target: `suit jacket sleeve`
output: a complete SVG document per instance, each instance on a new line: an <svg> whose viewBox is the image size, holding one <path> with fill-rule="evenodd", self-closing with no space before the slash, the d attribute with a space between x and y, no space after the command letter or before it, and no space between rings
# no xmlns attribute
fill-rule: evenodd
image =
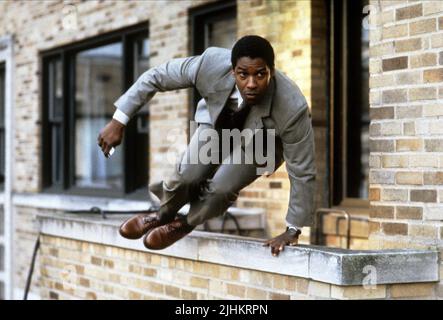
<svg viewBox="0 0 443 320"><path fill-rule="evenodd" d="M312 225L313 219L316 169L315 162L315 153L314 136L312 126L310 112L306 103L295 115L289 118L285 125L281 135L283 146L283 154L290 182L290 197L286 219L288 223L301 227Z"/></svg>
<svg viewBox="0 0 443 320"><path fill-rule="evenodd" d="M135 113L159 91L161 92L191 87L195 85L200 67L203 59L203 56L195 56L184 58L179 58L173 59L156 67L151 68L142 74L137 80L114 104L119 110L125 113L128 117L132 117Z"/></svg>

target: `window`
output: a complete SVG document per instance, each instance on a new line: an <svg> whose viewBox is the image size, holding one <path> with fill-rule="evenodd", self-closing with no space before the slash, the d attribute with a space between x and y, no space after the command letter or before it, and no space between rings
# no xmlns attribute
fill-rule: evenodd
<svg viewBox="0 0 443 320"><path fill-rule="evenodd" d="M137 191L144 192L148 182L149 118L148 107L144 106L132 119L125 130L124 140L112 157L106 159L97 144L97 137L101 129L110 121L115 110L113 103L128 89L141 74L149 68L149 42L146 24L100 36L96 38L47 52L43 54L43 154L43 184L46 191L93 195L123 196Z"/></svg>
<svg viewBox="0 0 443 320"><path fill-rule="evenodd" d="M350 1L333 1L331 9L333 16L331 27L333 39L333 71L332 75L333 101L332 123L333 129L333 174L332 185L333 205L339 205L346 199L352 198L367 199L368 195L369 153L369 87L368 83L369 75L369 30L363 27L362 21L364 17L363 8L369 2L366 0L355 0Z"/></svg>
<svg viewBox="0 0 443 320"><path fill-rule="evenodd" d="M195 8L190 12L192 36L192 51L193 55L198 55L203 53L206 48L213 46L231 49L236 41L237 39L237 28L236 5L236 1L223 1ZM195 89L192 96L190 117L192 120L196 110L196 106L201 97Z"/></svg>

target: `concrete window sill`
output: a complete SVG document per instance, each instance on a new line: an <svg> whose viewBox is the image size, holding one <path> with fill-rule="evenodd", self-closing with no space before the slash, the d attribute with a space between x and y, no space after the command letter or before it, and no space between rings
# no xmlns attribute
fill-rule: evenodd
<svg viewBox="0 0 443 320"><path fill-rule="evenodd" d="M262 246L263 239L249 238L229 235L195 231L165 250L157 251L147 250L143 245L141 240L128 240L121 237L117 231L122 220L117 217L113 217L103 220L99 216L89 215L51 215L39 214L40 232L47 235L113 246L140 251L146 251L157 254L256 270L305 278L332 284L344 286L364 284L369 270L376 273L373 284L417 283L439 281L438 250L418 250L406 249L402 250L358 251L308 245L301 245L294 247L286 247L279 257L273 257L270 253L270 249Z"/></svg>

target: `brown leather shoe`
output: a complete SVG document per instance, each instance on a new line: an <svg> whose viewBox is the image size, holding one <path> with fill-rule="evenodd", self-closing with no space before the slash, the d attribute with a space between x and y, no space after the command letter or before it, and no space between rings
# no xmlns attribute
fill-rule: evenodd
<svg viewBox="0 0 443 320"><path fill-rule="evenodd" d="M165 248L171 245L185 236L191 232L195 227L186 223L186 218L178 218L173 221L169 223L154 229L150 232L144 237L143 242L146 248L153 250L160 250Z"/></svg>
<svg viewBox="0 0 443 320"><path fill-rule="evenodd" d="M152 214L145 214L137 215L125 221L120 227L119 232L121 236L128 239L132 239L132 240L141 238L144 235L150 230L157 227L161 226L163 224L159 220L156 213Z"/></svg>

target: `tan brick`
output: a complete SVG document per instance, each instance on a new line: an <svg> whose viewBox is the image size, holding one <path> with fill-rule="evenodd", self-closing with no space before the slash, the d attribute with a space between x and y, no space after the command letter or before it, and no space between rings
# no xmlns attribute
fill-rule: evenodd
<svg viewBox="0 0 443 320"><path fill-rule="evenodd" d="M369 182L372 184L394 184L395 182L395 173L394 171L380 170L370 170L369 175Z"/></svg>
<svg viewBox="0 0 443 320"><path fill-rule="evenodd" d="M210 279L209 286L209 292L210 294L219 293L224 293L225 291L225 283L222 281L215 279Z"/></svg>
<svg viewBox="0 0 443 320"><path fill-rule="evenodd" d="M438 238L438 227L430 225L418 224L409 224L409 234L410 236L419 237L431 238L435 239Z"/></svg>
<svg viewBox="0 0 443 320"><path fill-rule="evenodd" d="M316 281L311 281L309 282L308 291L308 295L323 298L330 298L331 292L331 285L329 284Z"/></svg>
<svg viewBox="0 0 443 320"><path fill-rule="evenodd" d="M308 279L300 278L296 280L296 287L295 291L299 293L306 294L308 293L309 285L310 281Z"/></svg>
<svg viewBox="0 0 443 320"><path fill-rule="evenodd" d="M407 235L408 233L408 224L402 223L395 223L385 222L381 224L383 232L387 235Z"/></svg>
<svg viewBox="0 0 443 320"><path fill-rule="evenodd" d="M369 97L369 101L371 105L371 109L375 107L373 106L380 105L381 101L381 91L378 91L370 90ZM442 96L443 94L443 89L442 91Z"/></svg>
<svg viewBox="0 0 443 320"><path fill-rule="evenodd" d="M423 76L425 84L426 83L443 82L443 68L438 68L440 69L425 70Z"/></svg>
<svg viewBox="0 0 443 320"><path fill-rule="evenodd" d="M186 290L182 288L181 290L180 288L180 297L185 300L196 300L197 298L197 292L192 291L190 290Z"/></svg>
<svg viewBox="0 0 443 320"><path fill-rule="evenodd" d="M434 0L430 1L424 1L423 4L423 14L425 15L429 15L434 14L439 12L443 12L443 4L441 1L437 0Z"/></svg>
<svg viewBox="0 0 443 320"><path fill-rule="evenodd" d="M423 149L423 139L400 139L396 140L396 151L400 152L407 151L422 151Z"/></svg>
<svg viewBox="0 0 443 320"><path fill-rule="evenodd" d="M384 136L394 136L401 135L402 133L402 123L397 121L393 121L389 122L384 122L380 124L380 134Z"/></svg>
<svg viewBox="0 0 443 320"><path fill-rule="evenodd" d="M331 285L331 298L340 299L382 299L386 297L386 285L378 285L373 288L366 288L362 286L343 286Z"/></svg>
<svg viewBox="0 0 443 320"><path fill-rule="evenodd" d="M381 166L381 157L379 156L373 155L369 155L369 167L372 168L380 168Z"/></svg>
<svg viewBox="0 0 443 320"><path fill-rule="evenodd" d="M410 23L409 26L409 32L411 36L414 35L428 33L435 31L436 31L437 27L436 21L435 17L430 19L422 20Z"/></svg>
<svg viewBox="0 0 443 320"><path fill-rule="evenodd" d="M382 38L385 39L400 38L408 35L408 27L407 22L403 24L390 26L391 27L384 27L382 31Z"/></svg>
<svg viewBox="0 0 443 320"><path fill-rule="evenodd" d="M395 148L394 141L395 140L385 140L387 139L382 140L378 140L370 139L370 151L373 152L393 152Z"/></svg>
<svg viewBox="0 0 443 320"><path fill-rule="evenodd" d="M371 201L379 201L380 199L380 189L378 188L370 188L369 191L368 199Z"/></svg>
<svg viewBox="0 0 443 320"><path fill-rule="evenodd" d="M381 59L376 59L370 58L369 62L369 66L370 74L372 75L383 72L382 71L382 68Z"/></svg>
<svg viewBox="0 0 443 320"><path fill-rule="evenodd" d="M169 285L165 285L164 287L166 295L174 297L179 298L181 297L180 290L181 289L175 286Z"/></svg>
<svg viewBox="0 0 443 320"><path fill-rule="evenodd" d="M267 291L249 287L246 290L246 298L249 299L261 300L265 300L267 297L268 292Z"/></svg>
<svg viewBox="0 0 443 320"><path fill-rule="evenodd" d="M411 39L401 40L395 41L395 52L400 53L404 52L408 52L420 50L422 49L422 39L420 38L415 38Z"/></svg>
<svg viewBox="0 0 443 320"><path fill-rule="evenodd" d="M397 57L393 58L385 59L382 60L382 65L383 71L390 71L409 68L408 67L408 57L406 56L400 56L402 57Z"/></svg>
<svg viewBox="0 0 443 320"><path fill-rule="evenodd" d="M383 103L387 104L394 103L406 102L407 100L407 90L405 89L393 89L391 90L384 90L382 93L382 99Z"/></svg>
<svg viewBox="0 0 443 320"><path fill-rule="evenodd" d="M198 277L191 276L190 283L192 287L202 288L206 288L205 289L209 287L209 279Z"/></svg>
<svg viewBox="0 0 443 320"><path fill-rule="evenodd" d="M438 21L439 25L439 30L443 30L443 17L439 17Z"/></svg>
<svg viewBox="0 0 443 320"><path fill-rule="evenodd" d="M379 222L373 221L369 221L369 234L376 233L376 232L380 232L381 230L381 223Z"/></svg>
<svg viewBox="0 0 443 320"><path fill-rule="evenodd" d="M269 292L269 299L272 300L290 300L290 296L289 294L275 293L271 292L270 294Z"/></svg>
<svg viewBox="0 0 443 320"><path fill-rule="evenodd" d="M422 168L420 167L427 168L437 168L438 166L438 156L434 155L428 155L422 154L420 155L410 155L409 158L409 166L412 168Z"/></svg>
<svg viewBox="0 0 443 320"><path fill-rule="evenodd" d="M382 189L381 194L381 200L390 201L407 201L408 199L408 191L404 189L391 189L385 188L387 189Z"/></svg>
<svg viewBox="0 0 443 320"><path fill-rule="evenodd" d="M371 75L370 79L370 88L377 88L389 86L393 86L394 84L394 76L391 74L383 74L379 75Z"/></svg>
<svg viewBox="0 0 443 320"><path fill-rule="evenodd" d="M409 101L426 100L431 100L436 99L437 92L436 88L430 87L423 87L419 88L413 88L409 89Z"/></svg>
<svg viewBox="0 0 443 320"><path fill-rule="evenodd" d="M421 84L422 82L422 71L415 71L409 72L411 71L405 71L407 72L396 73L395 76L395 83L398 85L417 84Z"/></svg>
<svg viewBox="0 0 443 320"><path fill-rule="evenodd" d="M405 122L403 125L403 131L404 135L408 136L414 136L416 133L415 128L415 124L412 120L411 122Z"/></svg>
<svg viewBox="0 0 443 320"><path fill-rule="evenodd" d="M370 57L374 58L379 57L386 55L388 55L394 53L394 42L387 42L385 43L379 44L371 46L370 46L369 50L370 54Z"/></svg>
<svg viewBox="0 0 443 320"><path fill-rule="evenodd" d="M397 284L391 285L390 290L390 296L393 298L403 298L424 297L429 297L433 296L433 293L435 284L431 283L420 283L418 284Z"/></svg>
<svg viewBox="0 0 443 320"><path fill-rule="evenodd" d="M428 117L443 116L443 104L431 104L429 105L423 105L423 115L424 117Z"/></svg>
<svg viewBox="0 0 443 320"><path fill-rule="evenodd" d="M406 185L423 185L423 173L421 172L397 172L396 175L396 182L397 184Z"/></svg>
<svg viewBox="0 0 443 320"><path fill-rule="evenodd" d="M430 66L435 66L437 63L437 54L435 53L431 53L427 52L429 53L423 53L411 56L410 59L410 64L411 68L416 68Z"/></svg>
<svg viewBox="0 0 443 320"><path fill-rule="evenodd" d="M369 133L371 137L380 136L381 134L381 124L379 123L370 123L369 129Z"/></svg>
<svg viewBox="0 0 443 320"><path fill-rule="evenodd" d="M410 199L411 201L420 202L436 202L437 200L437 194L436 190L410 190Z"/></svg>
<svg viewBox="0 0 443 320"><path fill-rule="evenodd" d="M425 151L430 152L443 152L443 139L426 139L425 142Z"/></svg>
<svg viewBox="0 0 443 320"><path fill-rule="evenodd" d="M443 33L437 33L439 34L435 34L431 35L431 47L434 48L438 48L443 47Z"/></svg>
<svg viewBox="0 0 443 320"><path fill-rule="evenodd" d="M273 275L273 281L272 288L280 290L284 290L293 291L296 289L296 279L293 277L286 276L280 275Z"/></svg>
<svg viewBox="0 0 443 320"><path fill-rule="evenodd" d="M380 107L376 108L370 108L370 117L372 120L385 119L393 119L394 117L394 107Z"/></svg>
<svg viewBox="0 0 443 320"><path fill-rule="evenodd" d="M422 4L416 4L418 5L413 5L406 7L397 9L396 12L396 20L401 20L415 18L423 15L423 11Z"/></svg>
<svg viewBox="0 0 443 320"><path fill-rule="evenodd" d="M226 284L227 289L227 293L230 295L239 297L244 298L246 290L244 286L232 284L227 283L229 284Z"/></svg>
<svg viewBox="0 0 443 320"><path fill-rule="evenodd" d="M394 217L394 207L390 206L379 206L371 205L371 207L369 213L370 218L376 218L389 219L393 219ZM379 226L376 227L379 228Z"/></svg>
<svg viewBox="0 0 443 320"><path fill-rule="evenodd" d="M382 167L387 168L403 168L408 167L408 156L404 155L383 155L382 158Z"/></svg>
<svg viewBox="0 0 443 320"><path fill-rule="evenodd" d="M407 206L401 207L403 206L397 206L396 209L396 218L399 219L404 219L421 220L423 217L423 208L419 207L413 207Z"/></svg>
<svg viewBox="0 0 443 320"><path fill-rule="evenodd" d="M396 110L396 118L400 119L411 118L418 118L422 116L422 106L421 106L413 105L415 106L397 107Z"/></svg>
<svg viewBox="0 0 443 320"><path fill-rule="evenodd" d="M439 171L441 172L425 172L424 175L424 184L429 185L442 185L443 183L443 172Z"/></svg>

